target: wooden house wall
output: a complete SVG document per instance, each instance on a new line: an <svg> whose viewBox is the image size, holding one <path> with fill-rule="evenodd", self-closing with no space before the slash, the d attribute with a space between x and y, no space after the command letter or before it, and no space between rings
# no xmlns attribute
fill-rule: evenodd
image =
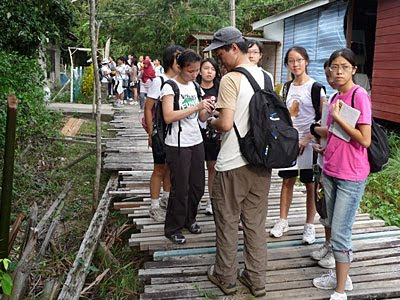
<svg viewBox="0 0 400 300"><path fill-rule="evenodd" d="M374 117L400 123L400 0L378 0L376 37L373 70L372 93L372 99L373 113Z"/></svg>

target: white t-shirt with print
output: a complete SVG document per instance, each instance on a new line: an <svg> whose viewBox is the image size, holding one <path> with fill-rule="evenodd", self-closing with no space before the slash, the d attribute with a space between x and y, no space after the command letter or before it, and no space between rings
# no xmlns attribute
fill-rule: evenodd
<svg viewBox="0 0 400 300"><path fill-rule="evenodd" d="M291 116L293 122L293 126L298 130L300 139L310 132L310 126L315 120L315 111L314 107L312 103L311 92L312 86L315 80L310 78L307 82L300 86L291 84L286 98L286 104ZM323 89L321 89L321 97L325 97L325 93Z"/></svg>
<svg viewBox="0 0 400 300"><path fill-rule="evenodd" d="M189 147L200 144L203 140L198 123L198 119L199 111L196 112L180 120L182 130L180 134L180 147ZM179 106L181 111L189 107L196 106L199 102L195 86L193 82L189 82L188 84L182 84L173 79L170 79L177 83L180 92L179 101ZM178 147L178 142L179 122L177 121L172 123L172 127L171 134L167 133L165 140L165 144L169 146ZM174 95L173 89L170 84L165 84L161 91L161 98L166 95Z"/></svg>
<svg viewBox="0 0 400 300"><path fill-rule="evenodd" d="M293 122L293 127L297 129L299 133L299 139L304 138L310 131L310 126L315 120L315 110L312 101L311 94L312 86L315 81L314 79L310 78L307 82L302 85L297 85L291 84L286 99L286 104ZM285 170L296 169L311 169L313 164L313 156L312 141L310 141L304 150L303 154L298 156L296 165ZM323 89L321 89L320 98L325 97L325 93Z"/></svg>

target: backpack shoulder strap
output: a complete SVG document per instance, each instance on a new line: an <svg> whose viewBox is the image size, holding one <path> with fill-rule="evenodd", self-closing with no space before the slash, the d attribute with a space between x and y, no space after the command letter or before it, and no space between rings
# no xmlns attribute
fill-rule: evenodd
<svg viewBox="0 0 400 300"><path fill-rule="evenodd" d="M193 81L193 83L195 87L198 99L200 101L202 100L202 96L201 89L200 85L195 81Z"/></svg>
<svg viewBox="0 0 400 300"><path fill-rule="evenodd" d="M163 86L165 81L163 76L159 76L161 83L161 89Z"/></svg>
<svg viewBox="0 0 400 300"><path fill-rule="evenodd" d="M174 94L174 110L179 110L179 99L180 93L179 88L175 81L174 81L170 79L166 81L165 81L162 86L166 84L168 84L172 87Z"/></svg>
<svg viewBox="0 0 400 300"><path fill-rule="evenodd" d="M265 71L263 71L264 77L264 89L271 92L274 91L271 78L270 77Z"/></svg>
<svg viewBox="0 0 400 300"><path fill-rule="evenodd" d="M246 77L250 83L254 91L256 92L262 89L260 87L259 85L254 78L250 73L248 70L243 67L237 67L232 70L232 72L238 72L246 76Z"/></svg>
<svg viewBox="0 0 400 300"><path fill-rule="evenodd" d="M325 86L320 83L316 81L312 84L311 93L312 102L315 112L315 121L317 121L321 119L320 106L320 102L321 96L320 98L321 90L322 88L325 92L326 94L326 90Z"/></svg>
<svg viewBox="0 0 400 300"><path fill-rule="evenodd" d="M291 84L294 81L292 80L290 81L288 81L284 83L282 93L283 98L283 102L286 102L287 97Z"/></svg>
<svg viewBox="0 0 400 300"><path fill-rule="evenodd" d="M356 93L358 89L358 87L353 91L352 96L351 103L351 107L354 108L354 98Z"/></svg>

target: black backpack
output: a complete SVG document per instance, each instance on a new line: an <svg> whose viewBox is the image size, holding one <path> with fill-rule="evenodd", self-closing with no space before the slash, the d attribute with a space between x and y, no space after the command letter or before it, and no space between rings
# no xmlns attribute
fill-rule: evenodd
<svg viewBox="0 0 400 300"><path fill-rule="evenodd" d="M390 152L390 147L388 139L386 133L383 128L379 124L375 122L372 117L371 124L371 145L367 148L368 158L370 166L370 173L375 173L381 171L385 165L388 161ZM358 89L357 87L353 92L351 101L351 105L354 109L354 97L356 92Z"/></svg>
<svg viewBox="0 0 400 300"><path fill-rule="evenodd" d="M319 121L321 118L320 106L320 102L321 96L320 97L321 89L323 89L326 94L326 90L325 86L320 83L315 81L312 86L311 91L311 96L312 102L315 112L315 121ZM290 81L289 81L284 84L282 92L284 101L285 103L292 82L294 81L292 80Z"/></svg>
<svg viewBox="0 0 400 300"><path fill-rule="evenodd" d="M244 74L253 88L254 92L249 104L249 117L250 127L243 139L234 123L234 129L238 139L241 152L251 166L266 168L283 168L295 165L299 151L299 146L298 131L293 127L291 118L288 110L286 106L272 89L272 85L271 80L267 74L263 72L264 76L264 89L261 88L251 74L244 68L240 67L232 70Z"/></svg>
<svg viewBox="0 0 400 300"><path fill-rule="evenodd" d="M153 124L152 142L152 146L156 154L161 156L165 154L165 149L164 145L165 138L168 133L171 134L172 128L172 124L166 124L164 120L162 106L162 101L158 101L156 105L155 116ZM174 105L173 103L174 110L180 110L179 101L180 93L179 88L175 81L171 80L168 80L163 83L161 89L165 84L169 84L172 88L174 93ZM198 83L193 81L197 94L199 101L201 100L201 89ZM180 136L182 129L180 119L178 122L179 129L178 134L178 151L180 148Z"/></svg>

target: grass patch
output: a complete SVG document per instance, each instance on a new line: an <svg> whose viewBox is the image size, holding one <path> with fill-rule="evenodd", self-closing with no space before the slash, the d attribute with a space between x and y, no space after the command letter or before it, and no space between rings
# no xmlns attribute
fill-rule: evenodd
<svg viewBox="0 0 400 300"><path fill-rule="evenodd" d="M384 220L386 225L400 226L400 179L399 175L400 165L400 136L392 131L389 135L389 139L391 147L391 152L389 162L386 168L380 172L369 175L365 192L360 206L363 212L369 213L374 217Z"/></svg>

